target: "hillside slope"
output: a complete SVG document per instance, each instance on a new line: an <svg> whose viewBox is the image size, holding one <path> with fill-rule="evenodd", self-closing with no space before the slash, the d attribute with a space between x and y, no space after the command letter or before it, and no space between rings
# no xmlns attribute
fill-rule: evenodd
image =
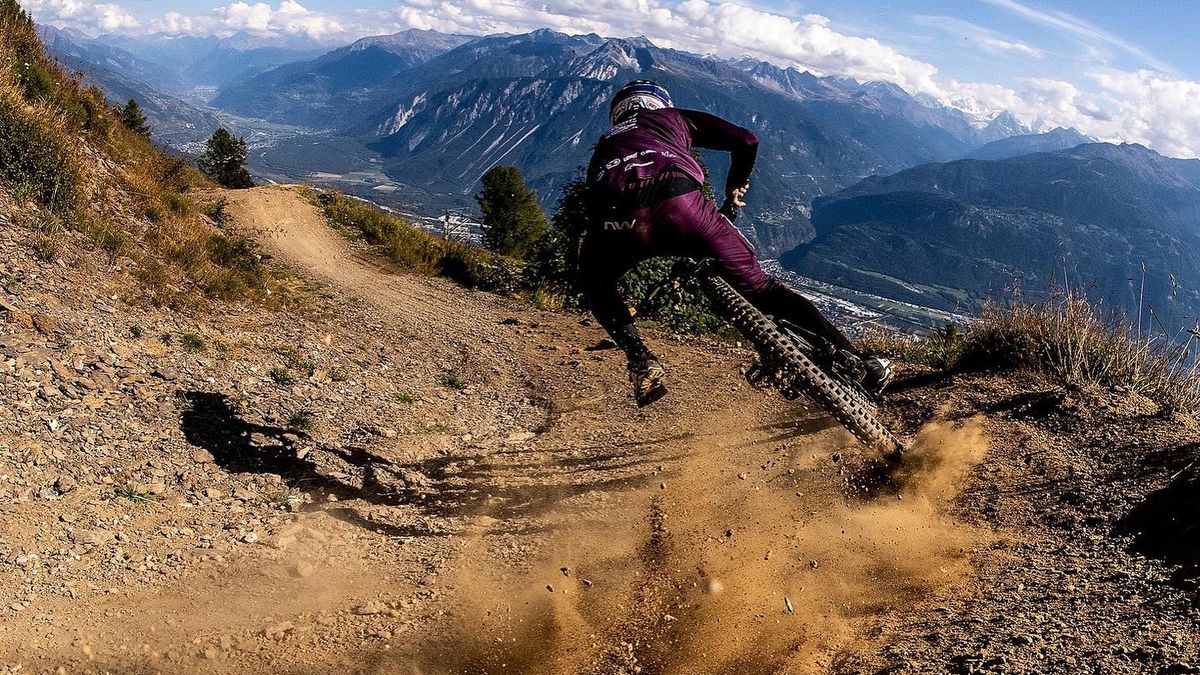
<svg viewBox="0 0 1200 675"><path fill-rule="evenodd" d="M997 140L978 147L965 156L969 159L992 160L1005 159L1038 152L1049 152L1068 149L1087 143L1096 142L1072 128L1063 128L1059 127L1041 134L1023 134Z"/></svg>
<svg viewBox="0 0 1200 675"><path fill-rule="evenodd" d="M7 285L0 392L14 405L0 408L0 514L9 525L0 544L1 664L30 671L319 672L334 666L359 672L425 670L573 673L860 672L972 672L982 666L1064 671L1085 661L1108 673L1187 672L1197 660L1194 569L1142 555L1135 505L1195 460L1200 435L1193 425L1153 418L1142 401L1094 392L1065 392L1034 376L914 377L900 384L884 412L906 434L920 433L907 468L889 478L838 427L744 384L737 371L749 355L726 346L652 338L672 371L673 395L642 412L630 404L619 353L588 350L602 334L571 316L543 312L435 280L391 273L370 252L324 225L322 214L295 192L274 188L228 194L231 220L313 283L315 312L300 314L235 308L191 317L112 301L90 256L64 269L39 263L18 240L1 240L10 276L39 282Z"/></svg>
<svg viewBox="0 0 1200 675"><path fill-rule="evenodd" d="M361 106L374 89L386 84L401 72L427 61L466 42L468 38L429 31L411 30L391 35L365 38L309 61L285 64L261 74L223 88L212 104L245 116L322 128L332 125L344 125L357 106ZM377 104L367 103L367 109L376 110Z"/></svg>

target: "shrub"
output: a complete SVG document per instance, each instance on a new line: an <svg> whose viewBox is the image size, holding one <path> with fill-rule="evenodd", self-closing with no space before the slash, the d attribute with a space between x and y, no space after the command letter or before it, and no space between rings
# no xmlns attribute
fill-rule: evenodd
<svg viewBox="0 0 1200 675"><path fill-rule="evenodd" d="M859 347L867 353L897 357L909 362L947 371L956 368L962 355L964 332L960 327L954 324L945 324L923 336L907 335L891 330L879 328L869 331L858 340Z"/></svg>
<svg viewBox="0 0 1200 675"><path fill-rule="evenodd" d="M395 216L388 214L335 192L319 194L317 198L331 224L360 232L367 241L380 247L388 258L405 270L420 274L445 276L467 287L502 294L513 294L524 288L525 282L521 263L460 242L443 240Z"/></svg>
<svg viewBox="0 0 1200 675"><path fill-rule="evenodd" d="M206 295L212 298L224 300L232 300L247 296L253 291L265 287L267 274L262 264L257 242L244 237L230 238L218 232L208 236L205 244L206 260L210 268L203 278L203 285Z"/></svg>
<svg viewBox="0 0 1200 675"><path fill-rule="evenodd" d="M196 353L203 352L207 346L207 342L204 337L196 333L190 332L184 333L180 336L180 343L186 351Z"/></svg>
<svg viewBox="0 0 1200 675"><path fill-rule="evenodd" d="M448 242L438 267L438 272L464 286L510 296L522 289L525 284L522 266L519 262L493 255L465 244L454 242Z"/></svg>
<svg viewBox="0 0 1200 675"><path fill-rule="evenodd" d="M1050 372L1069 384L1093 384L1143 395L1167 409L1194 412L1200 410L1200 362L1192 349L1200 333L1190 330L1186 343L1181 345L1160 334L1141 332L1117 311L1105 312L1077 291L1054 292L1045 300L1036 304L1014 303L1009 306L989 305L965 337L960 365L963 369L1030 367Z"/></svg>
<svg viewBox="0 0 1200 675"><path fill-rule="evenodd" d="M191 201L187 197L180 193L173 191L167 191L162 194L162 201L170 212L176 215L186 215L190 213L192 209Z"/></svg>
<svg viewBox="0 0 1200 675"><path fill-rule="evenodd" d="M296 378L286 368L278 367L274 367L269 370L269 375L274 382L281 386L290 386L296 382Z"/></svg>
<svg viewBox="0 0 1200 675"><path fill-rule="evenodd" d="M25 98L30 101L51 98L55 90L54 78L49 69L34 60L33 62L22 62L13 64L17 83L22 89Z"/></svg>
<svg viewBox="0 0 1200 675"><path fill-rule="evenodd" d="M226 209L229 201L223 197L205 207L204 211L205 215L211 219L219 227L226 227L228 215Z"/></svg>
<svg viewBox="0 0 1200 675"><path fill-rule="evenodd" d="M625 298L636 310L638 316L653 320L674 331L684 333L723 333L727 331L726 322L714 313L705 296L683 280L669 278L675 259L667 258L656 258L640 263L624 276L621 282Z"/></svg>
<svg viewBox="0 0 1200 675"><path fill-rule="evenodd" d="M276 350L279 355L284 359L287 366L304 372L311 377L314 373L316 369L316 363L312 358L302 354L299 350L289 345L281 347Z"/></svg>
<svg viewBox="0 0 1200 675"><path fill-rule="evenodd" d="M74 207L78 187L79 171L69 147L63 142L63 135L52 125L50 112L43 109L27 108L25 104L0 89L0 179L17 199L28 199L51 211L64 212Z"/></svg>
<svg viewBox="0 0 1200 675"><path fill-rule="evenodd" d="M315 416L310 411L304 410L298 410L290 414L286 422L288 427L293 430L302 431L309 431L315 427Z"/></svg>
<svg viewBox="0 0 1200 675"><path fill-rule="evenodd" d="M443 375L441 379L442 386L458 391L464 390L468 385L458 374L451 372Z"/></svg>
<svg viewBox="0 0 1200 675"><path fill-rule="evenodd" d="M905 337L883 331L869 333L861 343L869 352L893 355L909 361L958 372L1027 368L1048 373L1068 385L1087 385L1142 395L1158 404L1166 412L1200 413L1200 361L1195 348L1200 344L1200 330L1190 329L1182 345L1162 334L1141 332L1122 314L1115 310L1107 312L1077 291L1055 291L1039 303L1025 303L1019 296L1007 304L992 303L986 306L980 317L963 331L954 326L945 326L922 337Z"/></svg>
<svg viewBox="0 0 1200 675"><path fill-rule="evenodd" d="M104 251L108 256L110 264L116 261L118 257L126 253L129 247L129 241L125 234L110 219L97 217L84 225L84 231L100 250Z"/></svg>

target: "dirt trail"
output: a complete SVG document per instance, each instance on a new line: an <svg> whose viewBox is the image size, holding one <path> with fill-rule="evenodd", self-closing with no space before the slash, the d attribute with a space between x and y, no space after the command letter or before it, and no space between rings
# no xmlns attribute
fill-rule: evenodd
<svg viewBox="0 0 1200 675"><path fill-rule="evenodd" d="M877 616L970 580L969 554L989 537L945 513L965 471L982 457L988 442L977 424L923 431L910 475L898 484L879 480L879 463L829 420L747 386L738 373L750 355L726 347L658 341L672 376L672 395L642 412L631 405L619 353L587 350L603 336L574 317L542 312L436 280L394 273L328 226L320 212L292 190L266 188L228 193L228 211L238 227L256 236L275 257L323 286L326 321L397 345L412 372L384 371L379 400L416 373L427 381L451 372L468 384L459 391L429 393L431 416L409 431L355 439L356 447L319 437L308 458L323 469L301 486L313 502L268 537L268 552L205 562L168 587L122 594L83 606L62 601L51 608L61 632L48 637L35 665L54 666L57 651L71 656L83 671L327 672L330 666L365 672L711 673L828 672L837 654L853 650ZM318 572L297 575L296 565L318 559ZM126 645L98 655L91 644ZM371 461L344 465L355 452Z"/></svg>
<svg viewBox="0 0 1200 675"><path fill-rule="evenodd" d="M491 488L500 491L516 486L541 490L527 530L533 556L510 542L508 512L501 504L464 538L463 551L447 564L453 581L447 607L455 618L440 622L436 631L452 639L383 661L394 666L413 662L425 669L582 671L607 672L645 668L660 672L774 671L796 665L821 671L832 646L854 637L855 619L961 579L966 571L962 552L980 536L946 520L934 507L953 492L954 484L930 502L917 487L931 475L915 475L907 503L890 494L885 502L846 504L847 485L855 479L830 459L841 453L860 453L845 434L820 416L795 418L794 410L739 383L732 361L672 346L665 356L679 371L672 401L642 414L630 406L615 356L571 383L546 360L547 349L508 332L480 339L484 331L514 314L511 304L487 295L469 294L439 281L389 274L347 247L316 212L285 191L261 190L232 196L231 208L243 221L257 224L257 236L292 265L380 309L427 347L448 343L479 363L501 366L493 385L498 396L542 395L550 417L538 437L511 457L488 459ZM977 461L987 444L977 431L941 430L918 451ZM563 316L541 315L562 334L554 349L576 350L600 337ZM578 491L578 478L562 483L562 473L591 475Z"/></svg>

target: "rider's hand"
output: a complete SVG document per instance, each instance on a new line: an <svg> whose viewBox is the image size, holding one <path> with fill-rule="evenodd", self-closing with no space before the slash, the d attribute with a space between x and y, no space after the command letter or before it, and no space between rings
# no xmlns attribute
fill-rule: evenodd
<svg viewBox="0 0 1200 675"><path fill-rule="evenodd" d="M726 196L726 201L734 206L738 208L742 208L746 206L743 198L747 193L749 189L749 184L748 182L741 187L730 190Z"/></svg>

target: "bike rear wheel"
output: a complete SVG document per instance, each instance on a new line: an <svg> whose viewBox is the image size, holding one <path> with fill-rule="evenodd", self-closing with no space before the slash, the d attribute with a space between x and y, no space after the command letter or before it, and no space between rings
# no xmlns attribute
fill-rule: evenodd
<svg viewBox="0 0 1200 675"><path fill-rule="evenodd" d="M875 416L871 405L857 392L832 377L814 363L812 359L778 328L773 321L750 303L726 281L713 275L702 280L706 293L730 323L758 347L765 357L793 371L790 375L794 377L802 390L864 444L897 459L905 447Z"/></svg>

